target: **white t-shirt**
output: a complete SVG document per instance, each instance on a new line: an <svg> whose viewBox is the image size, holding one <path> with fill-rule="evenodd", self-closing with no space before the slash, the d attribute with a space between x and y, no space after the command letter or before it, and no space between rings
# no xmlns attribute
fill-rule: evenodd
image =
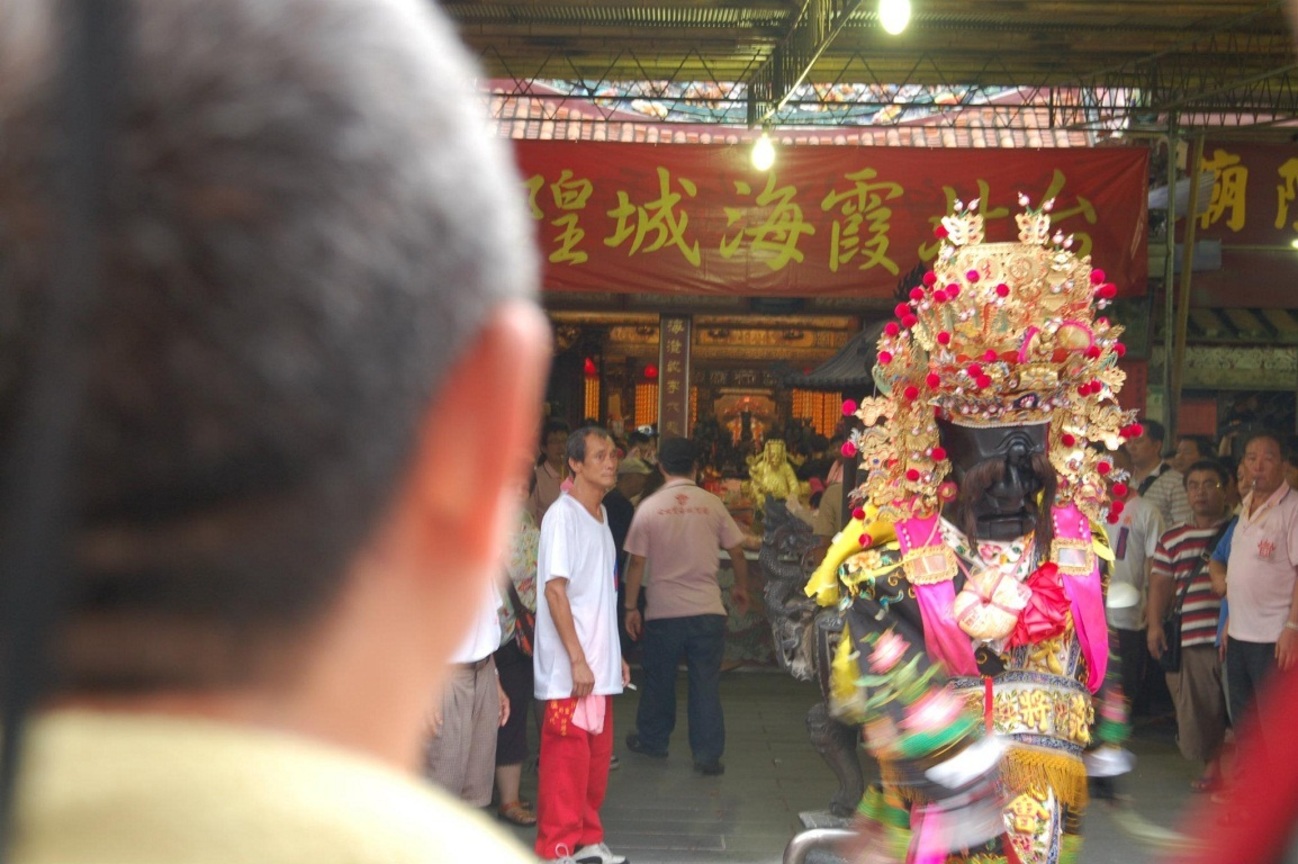
<svg viewBox="0 0 1298 864"><path fill-rule="evenodd" d="M1116 559L1110 580L1115 583L1125 583L1138 590L1140 601L1136 606L1109 608L1107 614L1109 625L1126 630L1140 630L1146 626L1145 610L1146 602L1146 563L1152 561L1164 529L1162 512L1145 498L1134 496L1127 501L1118 523L1104 526Z"/></svg>
<svg viewBox="0 0 1298 864"><path fill-rule="evenodd" d="M493 583L484 594L470 631L465 636L449 661L453 663L472 663L483 659L494 652L500 647L502 639L501 610L503 604L498 590Z"/></svg>
<svg viewBox="0 0 1298 864"><path fill-rule="evenodd" d="M534 654L535 696L539 699L562 699L572 695L571 661L557 633L544 592L545 585L553 578L567 578L567 594L578 639L595 678L593 695L611 695L623 692L616 605L615 547L603 505L598 521L571 495L564 493L548 509L543 520L538 553L536 639Z"/></svg>

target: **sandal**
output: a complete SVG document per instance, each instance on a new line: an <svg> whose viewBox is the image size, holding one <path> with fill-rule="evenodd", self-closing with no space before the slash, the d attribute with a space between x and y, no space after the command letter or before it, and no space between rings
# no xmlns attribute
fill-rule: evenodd
<svg viewBox="0 0 1298 864"><path fill-rule="evenodd" d="M516 826L527 827L535 825L537 821L535 813L528 807L521 802L516 801L506 804L502 804L498 811L499 818Z"/></svg>

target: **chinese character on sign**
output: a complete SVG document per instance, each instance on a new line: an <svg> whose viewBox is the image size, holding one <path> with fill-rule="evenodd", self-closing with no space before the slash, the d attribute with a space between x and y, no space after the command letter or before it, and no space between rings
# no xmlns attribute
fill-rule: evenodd
<svg viewBox="0 0 1298 864"><path fill-rule="evenodd" d="M682 353L684 348L682 340L678 339L669 339L666 344L666 352L673 355L678 355Z"/></svg>
<svg viewBox="0 0 1298 864"><path fill-rule="evenodd" d="M633 204L625 191L617 191L619 205L607 214L617 219L617 226L613 235L603 240L608 247L618 247L631 240L628 255L642 251L648 253L657 251L668 245L675 246L689 263L697 267L701 260L697 240L690 244L685 237L689 221L688 213L677 210L682 201L682 194L672 190L671 177L666 168L658 167L657 171L660 183L659 197L640 206ZM696 184L682 177L677 182L687 197L694 198L697 194Z"/></svg>
<svg viewBox="0 0 1298 864"><path fill-rule="evenodd" d="M1052 213L1051 223L1054 228L1074 238L1073 252L1080 257L1089 255L1092 248L1092 239L1089 232L1079 231L1063 224L1079 214L1088 225L1096 225L1098 217L1094 207L1088 199L1078 196L1073 207L1057 207ZM1063 200L1059 197L1066 183L1066 178L1062 171L1056 169L1053 174L1052 183L1041 198L1041 202L1052 200Z"/></svg>
<svg viewBox="0 0 1298 864"><path fill-rule="evenodd" d="M1294 221L1292 226L1288 226L1290 204L1295 200L1295 196L1298 191L1298 158L1289 158L1276 170L1281 182L1277 184L1277 193L1278 199L1277 212L1274 224L1275 229L1284 229L1288 227L1298 229L1298 220Z"/></svg>
<svg viewBox="0 0 1298 864"><path fill-rule="evenodd" d="M757 226L741 228L733 237L723 237L720 246L720 255L728 260L738 253L745 237L750 238L749 250L755 260L761 260L771 270L783 269L791 260L801 263L805 255L797 248L801 237L815 233L814 227L804 222L802 208L792 201L797 190L792 186L775 188L775 175L772 171L767 177L766 188L756 195L755 203L767 214L764 222ZM743 220L748 210L736 207L725 207L728 228ZM751 197L753 193L751 185L742 179L733 183L738 194Z"/></svg>
<svg viewBox="0 0 1298 864"><path fill-rule="evenodd" d="M1216 172L1211 201L1207 209L1200 217L1200 228L1205 229L1217 222L1229 211L1226 223L1231 230L1238 232L1244 227L1246 218L1246 194L1248 179L1248 168L1242 165L1240 156L1221 149L1215 149L1212 159L1203 159L1202 168Z"/></svg>
<svg viewBox="0 0 1298 864"><path fill-rule="evenodd" d="M824 212L839 211L833 221L829 264L832 272L860 257L858 269L864 270L879 266L896 276L899 272L897 264L887 256L892 209L883 203L903 195L904 191L900 184L888 182L873 182L878 174L872 169L866 168L844 176L855 183L853 187L844 191L832 191L823 199L821 207Z"/></svg>
<svg viewBox="0 0 1298 864"><path fill-rule="evenodd" d="M581 264L588 260L587 253L577 248L585 236L585 231L579 227L578 211L584 210L593 190L592 181L585 179L575 179L572 171L564 168L559 179L547 186L555 207L565 213L548 223L561 229L554 242L559 248L549 254L549 260L553 263ZM526 181L529 192L529 204L533 218L540 220L544 218L544 213L537 200L543 188L547 188L543 177L535 174Z"/></svg>
<svg viewBox="0 0 1298 864"><path fill-rule="evenodd" d="M684 371L682 362L678 360L669 360L666 365L665 370L668 374L679 374Z"/></svg>

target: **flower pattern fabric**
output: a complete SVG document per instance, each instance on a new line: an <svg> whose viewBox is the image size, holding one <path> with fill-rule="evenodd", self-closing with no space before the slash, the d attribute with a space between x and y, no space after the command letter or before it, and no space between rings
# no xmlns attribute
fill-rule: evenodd
<svg viewBox="0 0 1298 864"><path fill-rule="evenodd" d="M506 573L518 594L520 600L530 611L535 612L537 603L536 584L537 560L540 534L535 520L531 513L525 509L520 512L518 524L510 541L506 566ZM516 613L509 599L508 591L502 591L505 601L502 605L502 630L504 634L502 644L513 638L516 627Z"/></svg>

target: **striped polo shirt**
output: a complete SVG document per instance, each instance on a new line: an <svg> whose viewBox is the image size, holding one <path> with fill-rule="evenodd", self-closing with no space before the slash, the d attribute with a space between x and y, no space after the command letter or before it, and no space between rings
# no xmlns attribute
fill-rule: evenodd
<svg viewBox="0 0 1298 864"><path fill-rule="evenodd" d="M1153 572L1173 580L1174 590L1172 601L1174 605L1182 590L1187 588L1185 580L1190 580L1182 608L1182 647L1201 645L1214 645L1221 600L1212 590L1206 561L1212 550L1207 547L1221 525L1201 528L1188 524L1166 531L1159 540L1152 565Z"/></svg>

